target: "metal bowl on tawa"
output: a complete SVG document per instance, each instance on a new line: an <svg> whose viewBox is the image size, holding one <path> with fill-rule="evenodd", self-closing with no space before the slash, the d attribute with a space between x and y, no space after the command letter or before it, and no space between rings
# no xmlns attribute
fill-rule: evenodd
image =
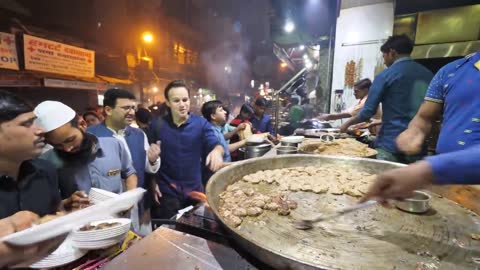
<svg viewBox="0 0 480 270"><path fill-rule="evenodd" d="M268 143L262 143L264 144L248 145L246 147L246 152L245 154L247 159L251 158L255 158L260 157L267 153L272 147L272 145Z"/></svg>
<svg viewBox="0 0 480 270"><path fill-rule="evenodd" d="M420 191L414 191L412 197L401 200L395 201L395 206L400 209L407 212L414 213L418 214L427 212L430 208L429 202L430 202L431 197L428 193Z"/></svg>
<svg viewBox="0 0 480 270"><path fill-rule="evenodd" d="M234 241L255 257L276 269L418 269L419 264L431 264L437 269L475 269L474 260L480 253L480 241L472 241L470 234L478 231L479 216L449 199L432 194L430 202L432 210L428 214L414 215L393 209L376 206L318 224L312 230L304 231L295 229L292 224L297 219L311 217L357 203L358 199L346 195L320 194L300 191L290 193L288 198L298 202L298 208L292 211L290 216L281 216L271 211L265 211L258 217L247 217L239 227L229 226L219 213L220 201L219 195L231 184L240 180L243 176L263 170L307 166L321 166L325 164L339 165L339 170L350 166L368 173L378 173L405 165L369 159L296 154L246 160L221 169L211 177L206 188L208 202L212 210L230 234ZM331 178L325 177L317 181L332 182Z"/></svg>

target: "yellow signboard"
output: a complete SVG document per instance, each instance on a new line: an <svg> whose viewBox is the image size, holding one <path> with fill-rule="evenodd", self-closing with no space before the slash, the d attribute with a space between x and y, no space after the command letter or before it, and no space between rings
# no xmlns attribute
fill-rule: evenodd
<svg viewBox="0 0 480 270"><path fill-rule="evenodd" d="M28 35L24 35L24 47L25 69L72 76L79 77L86 77L91 78L95 76L95 52L93 51L48 40Z"/></svg>
<svg viewBox="0 0 480 270"><path fill-rule="evenodd" d="M3 33L0 32L0 68L8 69L19 70L17 50L16 49L15 37L13 34Z"/></svg>

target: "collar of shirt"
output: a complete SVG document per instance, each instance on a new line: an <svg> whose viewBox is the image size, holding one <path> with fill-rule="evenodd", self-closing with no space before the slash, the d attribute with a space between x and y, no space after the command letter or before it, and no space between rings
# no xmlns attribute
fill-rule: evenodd
<svg viewBox="0 0 480 270"><path fill-rule="evenodd" d="M223 126L218 126L212 123L212 125L217 131L222 132L223 130Z"/></svg>
<svg viewBox="0 0 480 270"><path fill-rule="evenodd" d="M108 129L112 131L114 135L125 137L126 129L121 129L117 131L116 131L113 129L107 126L106 126Z"/></svg>
<svg viewBox="0 0 480 270"><path fill-rule="evenodd" d="M404 56L406 57L401 57L394 61L394 64L393 62L392 66L397 63L405 61L411 60L412 58L408 56Z"/></svg>
<svg viewBox="0 0 480 270"><path fill-rule="evenodd" d="M121 141L126 149L127 152L131 159L131 153L127 142L125 137L126 133L126 130L128 127L124 129L118 130L118 132L109 127L105 125L109 130L113 132L113 137Z"/></svg>
<svg viewBox="0 0 480 270"><path fill-rule="evenodd" d="M192 118L189 112L188 115L189 116L186 121L179 126L178 126L174 123L173 118L171 115L172 114L166 114L168 115L164 116L164 120L170 125L173 127L178 128L188 125L192 122Z"/></svg>
<svg viewBox="0 0 480 270"><path fill-rule="evenodd" d="M480 70L480 51L475 53L474 53L466 57L470 63L471 62L477 69L478 70Z"/></svg>

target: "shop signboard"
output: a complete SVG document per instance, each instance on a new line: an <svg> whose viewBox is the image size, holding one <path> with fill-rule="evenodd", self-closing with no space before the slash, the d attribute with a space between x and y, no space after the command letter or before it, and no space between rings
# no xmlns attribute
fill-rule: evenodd
<svg viewBox="0 0 480 270"><path fill-rule="evenodd" d="M5 33L0 32L0 68L16 70L19 70L17 50L16 51L16 46L15 37L13 34Z"/></svg>
<svg viewBox="0 0 480 270"><path fill-rule="evenodd" d="M24 35L24 47L25 69L44 72L80 77L93 78L95 75L95 53L94 51L72 46L57 42L28 35Z"/></svg>
<svg viewBox="0 0 480 270"><path fill-rule="evenodd" d="M57 79L45 78L44 81L44 87L61 88L77 89L92 90L104 90L108 88L108 84L106 83L87 82L79 81L74 81Z"/></svg>
<svg viewBox="0 0 480 270"><path fill-rule="evenodd" d="M0 73L0 87L41 87L41 80L35 77L34 75L26 73L16 73L18 72L12 73L2 73L4 72Z"/></svg>

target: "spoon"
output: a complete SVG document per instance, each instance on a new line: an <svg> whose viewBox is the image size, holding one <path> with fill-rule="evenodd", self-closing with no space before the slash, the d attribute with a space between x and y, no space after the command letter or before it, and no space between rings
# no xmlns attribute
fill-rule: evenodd
<svg viewBox="0 0 480 270"><path fill-rule="evenodd" d="M293 225L296 229L303 230L308 230L313 228L314 223L315 223L335 218L367 207L372 206L377 204L378 202L374 200L370 200L365 202L348 207L328 215L321 215L312 219L307 219L294 221Z"/></svg>

